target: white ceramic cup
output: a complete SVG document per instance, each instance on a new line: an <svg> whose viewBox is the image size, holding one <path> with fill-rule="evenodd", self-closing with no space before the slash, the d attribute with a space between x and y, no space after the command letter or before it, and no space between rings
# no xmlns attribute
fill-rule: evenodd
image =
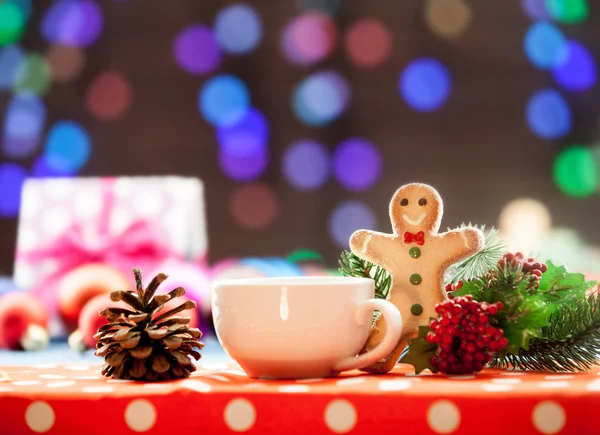
<svg viewBox="0 0 600 435"><path fill-rule="evenodd" d="M213 284L212 308L214 325L219 341L230 357L236 360L250 378L302 378L334 376L343 371L365 367L387 356L397 344L402 332L402 321L400 313L394 305L387 301L374 298L374 281L367 278L332 277L260 278L217 281ZM384 316L388 331L381 343L367 353L356 356L368 338L374 309L380 311Z"/></svg>

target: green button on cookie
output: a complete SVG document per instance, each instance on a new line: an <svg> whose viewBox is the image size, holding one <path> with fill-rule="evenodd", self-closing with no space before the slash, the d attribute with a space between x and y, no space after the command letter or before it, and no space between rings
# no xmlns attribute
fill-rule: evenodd
<svg viewBox="0 0 600 435"><path fill-rule="evenodd" d="M415 315L413 316L418 316L422 314L423 310L423 309L422 305L418 304L413 304L411 307L411 314Z"/></svg>
<svg viewBox="0 0 600 435"><path fill-rule="evenodd" d="M420 248L416 247L412 247L409 251L409 255L411 258L416 259L420 257L421 256L421 252Z"/></svg>
<svg viewBox="0 0 600 435"><path fill-rule="evenodd" d="M422 277L418 274L412 274L409 279L411 284L415 285L419 285L422 281Z"/></svg>

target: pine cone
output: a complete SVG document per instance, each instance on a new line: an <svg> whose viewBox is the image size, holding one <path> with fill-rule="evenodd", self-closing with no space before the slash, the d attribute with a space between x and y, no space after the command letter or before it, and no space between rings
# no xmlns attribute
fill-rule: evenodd
<svg viewBox="0 0 600 435"><path fill-rule="evenodd" d="M198 340L203 335L199 329L187 327L190 318L172 317L177 313L197 307L194 301L188 301L173 309L161 314L158 313L169 300L185 295L185 289L179 287L166 294L154 296L158 287L168 276L159 273L144 291L140 269L133 269L137 291L115 291L110 294L111 300L124 302L133 309L113 308L106 308L98 314L107 318L109 323L100 327L94 337L97 341L95 355L104 357L105 363L102 369L102 374L108 377L151 381L187 378L196 368L189 357L190 354L197 360L201 358L201 354L193 349L201 350L205 345Z"/></svg>

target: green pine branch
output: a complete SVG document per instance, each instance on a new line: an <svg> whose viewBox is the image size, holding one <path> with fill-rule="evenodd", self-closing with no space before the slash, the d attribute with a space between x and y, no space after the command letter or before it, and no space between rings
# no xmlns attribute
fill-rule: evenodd
<svg viewBox="0 0 600 435"><path fill-rule="evenodd" d="M556 313L551 317L548 325L542 329L541 337L532 338L529 343L529 349L520 349L517 354L511 353L496 355L489 365L490 367L501 368L515 367L524 370L532 370L561 372L584 371L589 370L592 366L600 363L600 297L593 295L587 298L571 304L562 304Z"/></svg>
<svg viewBox="0 0 600 435"><path fill-rule="evenodd" d="M375 298L387 299L391 284L391 275L383 268L372 263L362 259L353 253L348 251L343 251L339 263L339 271L343 276L352 277L359 277L370 278L375 281Z"/></svg>

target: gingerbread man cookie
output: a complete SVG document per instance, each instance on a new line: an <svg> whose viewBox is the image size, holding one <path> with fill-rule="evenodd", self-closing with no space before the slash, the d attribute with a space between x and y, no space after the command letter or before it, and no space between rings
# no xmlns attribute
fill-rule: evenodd
<svg viewBox="0 0 600 435"><path fill-rule="evenodd" d="M362 258L386 269L393 278L388 298L401 312L403 323L403 335L395 349L389 356L361 370L373 373L387 373L393 368L406 344L407 339L416 336L420 325L428 325L431 317L436 318L435 306L447 298L443 283L444 272L451 265L481 250L484 244L484 235L476 228L466 228L438 234L443 212L443 204L439 193L429 185L415 183L403 186L395 192L390 204L390 216L393 229L392 235L365 230L356 231L350 238L350 246L353 253ZM386 326L383 317L378 317L372 329L367 342L361 352L366 352L379 344L385 335Z"/></svg>

